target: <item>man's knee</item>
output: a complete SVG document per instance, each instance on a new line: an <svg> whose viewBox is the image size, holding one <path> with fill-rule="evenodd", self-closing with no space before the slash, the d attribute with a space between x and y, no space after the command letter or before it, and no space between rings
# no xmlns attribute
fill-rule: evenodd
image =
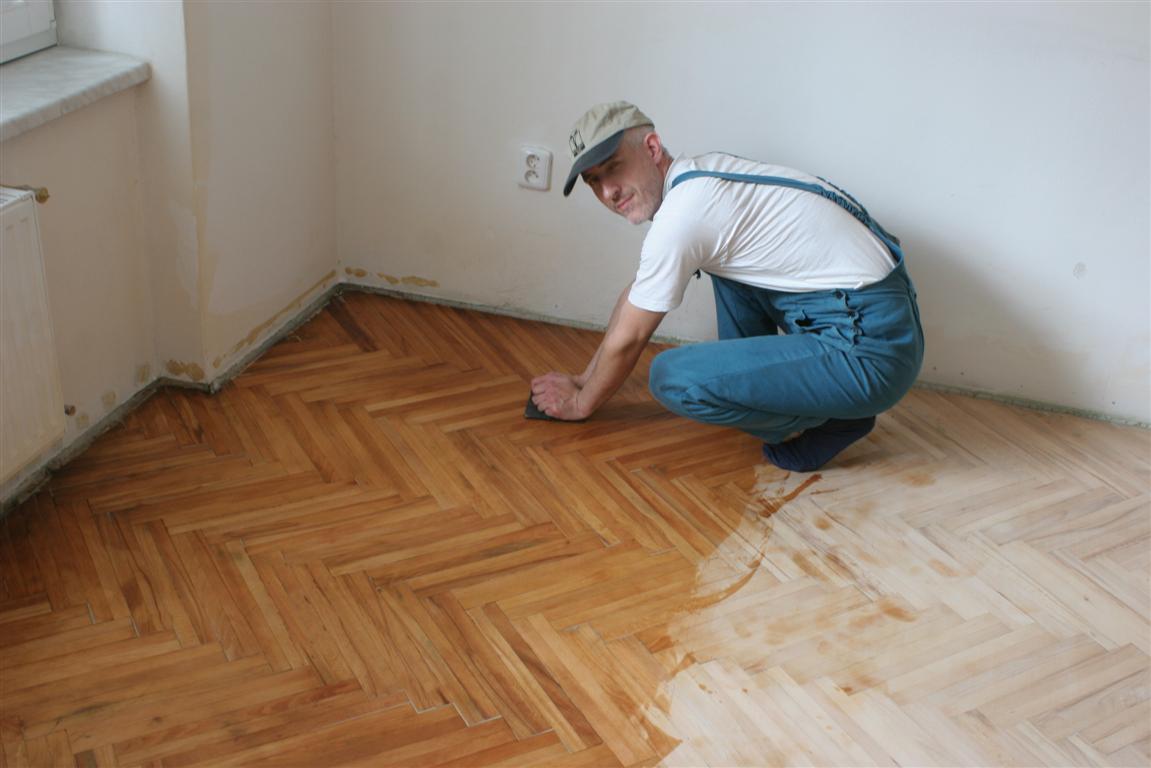
<svg viewBox="0 0 1151 768"><path fill-rule="evenodd" d="M671 349L658 354L653 360L649 375L649 387L652 394L660 403L674 412L684 415L684 401L687 390L691 387L691 383L684 374L684 366L676 364L683 349Z"/></svg>
<svg viewBox="0 0 1151 768"><path fill-rule="evenodd" d="M649 386L653 395L663 406L676 415L704 423L738 428L768 442L781 442L791 433L822 422L823 418L807 418L765 412L757 409L742 406L713 392L709 385L713 383L706 371L710 371L701 358L692 356L700 350L689 347L681 347L658 354L652 362L649 377Z"/></svg>
<svg viewBox="0 0 1151 768"><path fill-rule="evenodd" d="M691 346L664 351L654 358L649 375L649 388L655 398L669 410L678 415L695 420L709 422L720 422L725 411L715 406L701 371L699 358L694 355L700 350Z"/></svg>

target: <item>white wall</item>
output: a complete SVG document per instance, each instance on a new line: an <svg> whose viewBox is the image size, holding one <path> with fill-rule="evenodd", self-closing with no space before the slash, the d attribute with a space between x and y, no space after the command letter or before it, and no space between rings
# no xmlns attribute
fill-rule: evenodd
<svg viewBox="0 0 1151 768"><path fill-rule="evenodd" d="M151 80L52 121L0 144L4 182L46 185L52 198L38 210L64 402L76 408L67 419L64 440L0 489L0 500L5 500L51 459L99 429L113 412L159 376L204 380L204 357L199 306L199 270L193 202L182 6L178 3L125 3L108 0L56 0L60 44L128 53L151 63Z"/></svg>
<svg viewBox="0 0 1151 768"><path fill-rule="evenodd" d="M135 91L138 109L144 248L151 266L157 374L204 383L216 379L336 280L332 87L331 15L328 3L125 2L118 0L60 0L57 12L63 44L127 53L151 62L153 78Z"/></svg>
<svg viewBox="0 0 1151 768"><path fill-rule="evenodd" d="M630 97L654 116L672 149L692 153L720 148L828 175L856 194L906 242L929 333L924 379L1149 421L1148 9L1146 5L694 5L117 3L63 1L58 6L63 42L136 54L153 64L153 80L3 143L4 180L47 185L54 196L40 211L66 402L78 406L68 425L68 443L159 374L211 381L348 269L358 281L582 322L603 323L620 287L630 279L643 232L608 214L582 188L565 201L558 190L569 163L561 153L571 121L594 100ZM545 142L558 152L551 192L535 193L515 186L516 148L522 141ZM700 281L662 331L699 340L714 334L709 289Z"/></svg>
<svg viewBox="0 0 1151 768"><path fill-rule="evenodd" d="M155 340L155 375L197 381L205 380L200 300L200 270L193 178L183 6L178 2L124 2L120 0L55 0L60 44L123 53L150 62L151 80L131 90L136 106L136 130L140 140L135 166L140 174L141 207L144 254L149 266L153 313L149 326Z"/></svg>
<svg viewBox="0 0 1151 768"><path fill-rule="evenodd" d="M342 3L334 5L338 251L342 268L380 286L411 275L438 285L400 289L579 321L604 323L619 289L631 278L643 232L601 210L584 188L565 201L559 190L569 165L563 151L570 124L590 103L627 97L651 114L673 151L692 153L721 149L825 175L854 193L905 243L927 330L928 350L923 380L1150 421L1149 130L1148 5L1095 2L1076 4L408 4ZM548 144L558 154L550 193L526 191L515 185L516 147L526 141ZM660 332L700 340L715 334L709 287L700 281Z"/></svg>
<svg viewBox="0 0 1151 768"><path fill-rule="evenodd" d="M4 182L47 186L53 197L39 210L64 400L76 407L59 450L65 450L98 427L101 420L159 376L205 383L215 380L276 332L336 280L331 15L328 3L121 2L117 0L57 0L61 44L128 53L151 63L151 80L2 143ZM0 490L2 500L54 456L47 454Z"/></svg>
<svg viewBox="0 0 1151 768"><path fill-rule="evenodd" d="M208 378L216 378L336 281L331 12L327 2L259 3L185 2L191 128L205 354Z"/></svg>
<svg viewBox="0 0 1151 768"><path fill-rule="evenodd" d="M4 182L48 187L50 200L37 208L64 404L75 406L75 413L66 420L65 443L69 443L125 401L154 378L153 314L149 264L142 247L140 170L134 95L127 90L4 142L0 147Z"/></svg>

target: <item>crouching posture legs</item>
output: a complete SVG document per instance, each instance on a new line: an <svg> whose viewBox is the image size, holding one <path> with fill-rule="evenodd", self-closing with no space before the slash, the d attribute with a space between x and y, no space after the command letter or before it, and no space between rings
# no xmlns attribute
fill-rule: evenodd
<svg viewBox="0 0 1151 768"><path fill-rule="evenodd" d="M901 263L886 279L862 289L791 293L763 289L712 276L716 300L719 340L677 348L660 354L651 365L650 384L653 395L671 411L702 422L736 427L764 441L764 458L783 469L804 472L814 471L873 429L876 415L893 406L910 388L922 362L923 340L912 286Z"/></svg>

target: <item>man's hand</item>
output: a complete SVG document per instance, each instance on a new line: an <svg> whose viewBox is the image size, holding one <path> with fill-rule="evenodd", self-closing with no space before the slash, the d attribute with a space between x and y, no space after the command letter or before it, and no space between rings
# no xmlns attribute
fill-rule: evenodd
<svg viewBox="0 0 1151 768"><path fill-rule="evenodd" d="M579 398L581 387L573 376L556 372L551 372L532 380L531 387L533 401L539 409L549 416L560 420L575 421L585 419L591 414L580 409Z"/></svg>
<svg viewBox="0 0 1151 768"><path fill-rule="evenodd" d="M628 298L629 289L625 289L618 300L604 338L585 371L577 376L554 372L532 379L532 400L543 413L557 419L571 421L587 419L618 390L634 367L645 346L666 313L640 309L631 304Z"/></svg>

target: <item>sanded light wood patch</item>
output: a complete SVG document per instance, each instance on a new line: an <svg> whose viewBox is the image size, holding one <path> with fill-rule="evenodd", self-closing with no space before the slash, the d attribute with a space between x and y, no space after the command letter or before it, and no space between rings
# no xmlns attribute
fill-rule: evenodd
<svg viewBox="0 0 1151 768"><path fill-rule="evenodd" d="M574 426L522 419L530 376L550 369L579 370L598 343L598 334L377 296L348 293L214 397L166 390L151 399L0 525L0 766L364 765L721 766L806 765L1147 765L1151 757L1149 490L1151 443L1148 432L918 390L880 419L875 432L818 474L792 475L762 464L753 438L675 418L652 401L644 384L654 345L620 394L595 419Z"/></svg>

